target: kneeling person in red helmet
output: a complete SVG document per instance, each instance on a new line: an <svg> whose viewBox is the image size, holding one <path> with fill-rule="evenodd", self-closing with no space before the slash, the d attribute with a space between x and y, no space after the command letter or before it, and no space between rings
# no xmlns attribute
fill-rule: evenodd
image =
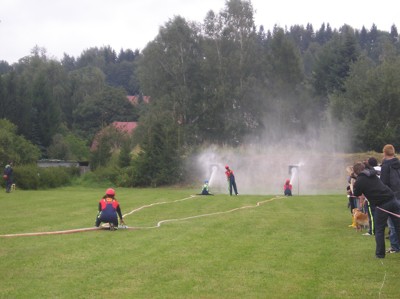
<svg viewBox="0 0 400 299"><path fill-rule="evenodd" d="M106 190L106 194L103 197L99 202L98 208L99 212L96 219L95 226L99 227L102 222L110 223L110 230L113 230L118 227L118 216L119 216L121 224L125 224L124 223L119 203L115 198L115 190L111 188Z"/></svg>
<svg viewBox="0 0 400 299"><path fill-rule="evenodd" d="M284 187L284 195L287 196L292 196L292 184L291 184L289 179L288 178L285 182Z"/></svg>

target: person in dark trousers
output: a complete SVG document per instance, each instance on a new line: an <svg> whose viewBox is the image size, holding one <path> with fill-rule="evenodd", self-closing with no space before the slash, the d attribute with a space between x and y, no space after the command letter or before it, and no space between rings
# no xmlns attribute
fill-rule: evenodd
<svg viewBox="0 0 400 299"><path fill-rule="evenodd" d="M99 211L96 219L95 226L99 227L102 222L110 223L110 230L115 230L118 226L118 220L117 215L119 216L121 224L124 224L123 217L121 211L120 206L118 202L115 198L115 190L111 188L106 190L106 193L100 201L99 200L98 211Z"/></svg>
<svg viewBox="0 0 400 299"><path fill-rule="evenodd" d="M290 180L288 178L285 182L284 187L284 195L287 196L292 196L292 184L290 184Z"/></svg>
<svg viewBox="0 0 400 299"><path fill-rule="evenodd" d="M225 167L226 171L225 172L229 186L229 192L232 197L232 187L236 195L238 195L237 187L236 185L234 173L229 167L227 164Z"/></svg>
<svg viewBox="0 0 400 299"><path fill-rule="evenodd" d="M381 167L381 173L380 177L383 183L389 187L395 194L396 199L399 200L400 198L400 163L399 159L395 155L395 150L394 146L390 144L386 144L383 148L383 156L384 156ZM394 229L392 220L389 217L388 221L390 246L386 253L396 253L400 252L400 240L398 239Z"/></svg>
<svg viewBox="0 0 400 299"><path fill-rule="evenodd" d="M349 166L346 169L349 175L347 181L348 183L347 188L348 206L350 210L350 213L352 217L352 224L347 227L356 228L357 226L353 213L353 209L357 208L358 197L354 196L353 190L353 186L356 179L354 175L353 168Z"/></svg>
<svg viewBox="0 0 400 299"><path fill-rule="evenodd" d="M369 220L369 227L368 232L367 232L362 235L367 236L371 236L375 234L375 226L374 219L375 207L370 204L367 198L365 198L364 205L364 209L367 212ZM378 164L377 158L371 157L366 161L366 163L370 168L372 167L377 172L377 176L380 177L381 168Z"/></svg>
<svg viewBox="0 0 400 299"><path fill-rule="evenodd" d="M371 205L375 207L375 232L376 250L375 252L376 258L385 258L385 229L388 218L390 218L393 222L394 227L398 237L400 237L400 219L390 213L400 215L400 207L399 203L396 199L393 191L388 186L384 184L378 176L376 171L372 168L366 168L365 163L359 162L353 165L354 176L356 177L353 191L355 196L359 196L363 195L367 198Z"/></svg>
<svg viewBox="0 0 400 299"><path fill-rule="evenodd" d="M9 193L11 192L11 187L13 183L13 169L11 163L6 165L3 174L3 178L5 181L6 188L6 192Z"/></svg>
<svg viewBox="0 0 400 299"><path fill-rule="evenodd" d="M392 144L386 144L383 149L383 156L384 156L381 167L381 171L380 178L384 184L388 186L393 190L395 194L397 199L400 199L400 163L399 159L395 155L395 150Z"/></svg>

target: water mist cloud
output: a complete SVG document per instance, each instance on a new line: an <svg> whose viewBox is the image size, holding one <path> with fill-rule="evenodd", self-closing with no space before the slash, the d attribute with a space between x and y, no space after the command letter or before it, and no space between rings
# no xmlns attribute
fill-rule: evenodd
<svg viewBox="0 0 400 299"><path fill-rule="evenodd" d="M347 144L345 132L341 132L334 128L320 129L319 134L310 134L296 135L279 142L269 142L268 140L253 142L249 141L245 144L236 148L212 145L206 148L195 157L199 180L209 179L211 192L228 194L228 185L225 175L225 165L229 165L235 174L239 194L272 194L283 195L283 185L286 179L292 179L289 170L289 165L298 165L297 170L292 182L294 195L338 193L343 192L346 182L345 169L347 165L344 157L343 150Z"/></svg>

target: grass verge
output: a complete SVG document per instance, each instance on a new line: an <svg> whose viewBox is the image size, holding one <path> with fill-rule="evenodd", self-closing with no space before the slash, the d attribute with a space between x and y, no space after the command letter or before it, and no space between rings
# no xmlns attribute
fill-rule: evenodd
<svg viewBox="0 0 400 299"><path fill-rule="evenodd" d="M272 196L245 196L231 197L227 195L188 197L198 191L186 189L161 188L157 189L120 189L116 191L124 214L145 207L125 217L127 225L138 230L96 231L64 235L53 235L7 238L0 238L0 273L1 279L0 298L105 298L115 296L122 298L397 298L400 255L392 254L381 260L374 259L375 240L347 227L352 222L345 195L276 197ZM104 190L97 188L67 187L53 190L2 192L0 196L2 225L0 235L17 233L55 231L93 226L98 202Z"/></svg>

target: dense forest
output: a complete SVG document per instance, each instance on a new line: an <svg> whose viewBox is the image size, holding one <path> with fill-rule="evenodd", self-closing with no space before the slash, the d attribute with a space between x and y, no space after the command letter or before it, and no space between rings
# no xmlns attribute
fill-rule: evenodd
<svg viewBox="0 0 400 299"><path fill-rule="evenodd" d="M394 23L389 32L380 30L374 25L370 28L353 28L345 24L340 28L331 28L328 22L315 29L312 25L294 25L289 28L274 27L272 31L265 31L262 25L257 27L254 22L254 9L248 0L229 0L220 12L209 11L201 24L176 16L161 27L157 36L142 50L121 49L118 53L109 46L86 49L78 58L65 55L60 61L47 57L45 48L34 47L30 55L11 65L0 60L0 135L0 162L12 160L18 163L29 163L41 158L90 160L92 169L112 165L124 170L125 177L119 179L119 184L132 185L154 185L176 183L182 176L181 165L182 159L197 148L205 144L215 144L237 147L251 140L267 139L271 142L278 142L295 135L319 136L332 121L345 130L352 142L344 147L349 151L381 150L383 143L397 144L400 137L400 49L399 36ZM90 147L97 132L107 127L114 121L126 122L137 121L139 125L132 136L127 137L111 129L102 134L97 149L90 151ZM30 156L18 150L21 140L36 148ZM127 99L127 95L136 95L140 101L134 106ZM150 104L143 101L143 96L150 96ZM14 142L11 134L18 137L19 143Z"/></svg>

